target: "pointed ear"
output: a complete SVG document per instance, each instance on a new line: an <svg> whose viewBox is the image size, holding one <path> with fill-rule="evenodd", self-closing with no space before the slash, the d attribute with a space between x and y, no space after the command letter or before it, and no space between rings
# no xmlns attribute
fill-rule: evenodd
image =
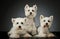
<svg viewBox="0 0 60 39"><path fill-rule="evenodd" d="M29 6L30 5L26 4L24 9L29 8Z"/></svg>
<svg viewBox="0 0 60 39"><path fill-rule="evenodd" d="M40 20L44 18L44 16L42 15L40 15Z"/></svg>
<svg viewBox="0 0 60 39"><path fill-rule="evenodd" d="M15 18L13 18L11 19L12 23L15 22Z"/></svg>
<svg viewBox="0 0 60 39"><path fill-rule="evenodd" d="M53 20L53 16L50 16L50 19Z"/></svg>
<svg viewBox="0 0 60 39"><path fill-rule="evenodd" d="M37 4L33 5L33 9L34 7L37 11L37 5L35 5Z"/></svg>

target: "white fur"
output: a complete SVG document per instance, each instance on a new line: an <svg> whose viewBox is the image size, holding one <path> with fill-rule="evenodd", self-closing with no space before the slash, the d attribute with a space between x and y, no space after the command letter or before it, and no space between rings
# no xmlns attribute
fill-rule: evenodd
<svg viewBox="0 0 60 39"><path fill-rule="evenodd" d="M31 7L27 4L26 3L24 10L25 8L25 12L26 20L26 31L32 33L32 35L34 35L38 32L36 32L36 28L35 24L34 19L37 13L37 7L38 6L34 5ZM33 14L30 14L31 13Z"/></svg>
<svg viewBox="0 0 60 39"><path fill-rule="evenodd" d="M25 15L29 18L34 18L36 16L37 12L37 7L38 6L34 5L31 7L27 4L26 4L24 9L25 11ZM32 12L31 16L30 13L30 12Z"/></svg>
<svg viewBox="0 0 60 39"><path fill-rule="evenodd" d="M54 37L54 34L53 34L49 32L49 28L51 27L53 19L53 16L47 17L42 16L44 15L40 15L40 27L38 29L38 35L35 36L40 37ZM45 21L44 22L44 20L45 20ZM49 24L46 24L47 23ZM44 26L45 26L45 27L44 28ZM47 28L47 26L48 26L48 27Z"/></svg>
<svg viewBox="0 0 60 39"><path fill-rule="evenodd" d="M17 38L21 37L22 34L22 37L32 37L24 30L25 18L12 18L13 27L11 29L8 33L9 37L12 38ZM22 21L23 23L24 24L21 23ZM21 28L18 27L21 26ZM10 35L9 36L9 34L10 34Z"/></svg>

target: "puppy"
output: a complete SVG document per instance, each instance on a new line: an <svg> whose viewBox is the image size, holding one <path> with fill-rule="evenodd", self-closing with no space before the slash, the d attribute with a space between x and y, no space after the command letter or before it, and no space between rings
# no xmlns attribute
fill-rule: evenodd
<svg viewBox="0 0 60 39"><path fill-rule="evenodd" d="M8 35L10 38L14 38L27 37L31 37L24 29L25 18L12 18L13 27L11 29L8 33Z"/></svg>
<svg viewBox="0 0 60 39"><path fill-rule="evenodd" d="M35 24L34 19L37 13L37 6L35 5L34 4L31 8L27 3L24 8L25 12L26 20L27 18L26 23L26 29L25 30L30 33L31 33L32 36L36 34L37 32L36 33L36 28Z"/></svg>
<svg viewBox="0 0 60 39"><path fill-rule="evenodd" d="M38 29L38 35L35 36L40 37L52 37L56 36L52 33L50 33L49 28L51 27L53 19L53 16L47 17L42 16L44 15L40 15L40 27Z"/></svg>

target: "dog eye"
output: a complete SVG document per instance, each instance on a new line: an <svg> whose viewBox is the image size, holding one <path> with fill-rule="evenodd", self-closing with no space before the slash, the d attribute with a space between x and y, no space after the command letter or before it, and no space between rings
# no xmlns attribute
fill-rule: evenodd
<svg viewBox="0 0 60 39"><path fill-rule="evenodd" d="M18 22L15 24L20 24Z"/></svg>
<svg viewBox="0 0 60 39"><path fill-rule="evenodd" d="M30 11L29 9L28 11Z"/></svg>
<svg viewBox="0 0 60 39"><path fill-rule="evenodd" d="M45 23L45 20L44 21Z"/></svg>
<svg viewBox="0 0 60 39"><path fill-rule="evenodd" d="M33 12L35 11L33 10L32 10Z"/></svg>
<svg viewBox="0 0 60 39"><path fill-rule="evenodd" d="M50 22L50 20L47 21Z"/></svg>
<svg viewBox="0 0 60 39"><path fill-rule="evenodd" d="M23 24L23 22L20 23Z"/></svg>

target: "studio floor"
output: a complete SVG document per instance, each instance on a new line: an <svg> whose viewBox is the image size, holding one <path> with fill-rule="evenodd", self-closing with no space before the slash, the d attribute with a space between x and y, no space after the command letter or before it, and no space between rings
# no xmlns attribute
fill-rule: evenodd
<svg viewBox="0 0 60 39"><path fill-rule="evenodd" d="M60 32L51 32L54 33L56 37L46 38L48 37L44 38L40 38L36 37L26 38L18 38L21 39L60 39ZM0 35L0 39L9 39L8 34L7 36L7 32L2 32L1 30Z"/></svg>

